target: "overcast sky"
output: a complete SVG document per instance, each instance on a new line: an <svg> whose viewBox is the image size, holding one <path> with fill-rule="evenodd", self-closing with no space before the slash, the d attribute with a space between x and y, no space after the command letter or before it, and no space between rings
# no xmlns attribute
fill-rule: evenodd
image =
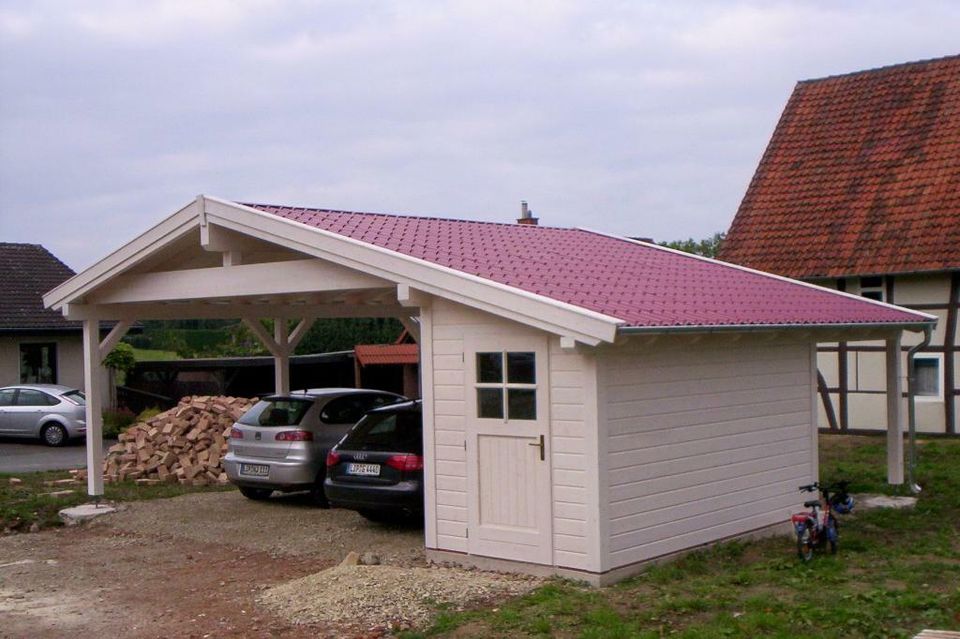
<svg viewBox="0 0 960 639"><path fill-rule="evenodd" d="M209 0L57 2L0 0L0 241L43 243L74 269L83 269L202 193L238 200L503 221L515 220L524 198L544 224L588 227L614 233L668 239L705 236L728 226L795 81L960 52L960 2L680 2L542 2L471 0L460 2Z"/></svg>

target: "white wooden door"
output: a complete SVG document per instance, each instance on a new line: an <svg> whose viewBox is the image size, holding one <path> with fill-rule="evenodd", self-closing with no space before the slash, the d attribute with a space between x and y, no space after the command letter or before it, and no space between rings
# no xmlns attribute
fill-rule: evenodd
<svg viewBox="0 0 960 639"><path fill-rule="evenodd" d="M520 338L489 336L470 339L466 343L465 362L467 390L467 415L466 419L469 511L468 549L471 554L546 564L552 564L551 522L552 518L549 445L548 351L546 338Z"/></svg>

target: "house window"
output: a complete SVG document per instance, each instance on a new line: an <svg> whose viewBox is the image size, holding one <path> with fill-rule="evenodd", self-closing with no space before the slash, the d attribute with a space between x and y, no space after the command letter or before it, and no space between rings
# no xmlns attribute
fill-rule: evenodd
<svg viewBox="0 0 960 639"><path fill-rule="evenodd" d="M915 393L917 397L942 397L942 391L940 358L935 356L914 356L914 362L915 384Z"/></svg>
<svg viewBox="0 0 960 639"><path fill-rule="evenodd" d="M21 343L20 348L20 383L57 383L57 356L56 343Z"/></svg>
<svg viewBox="0 0 960 639"><path fill-rule="evenodd" d="M860 292L861 296L878 301L885 301L884 282L884 278L880 276L872 277L860 277Z"/></svg>
<svg viewBox="0 0 960 639"><path fill-rule="evenodd" d="M520 420L536 420L536 371L535 352L481 352L476 354L476 385L478 418Z"/></svg>

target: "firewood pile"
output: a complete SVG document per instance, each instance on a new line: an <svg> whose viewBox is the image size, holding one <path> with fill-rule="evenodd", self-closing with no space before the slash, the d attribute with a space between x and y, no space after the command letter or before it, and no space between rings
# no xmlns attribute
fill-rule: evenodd
<svg viewBox="0 0 960 639"><path fill-rule="evenodd" d="M149 484L165 482L198 485L225 483L227 478L222 465L222 460L227 451L227 442L232 424L255 403L258 399L220 396L187 396L180 400L178 405L145 421L135 424L119 435L117 444L109 448L103 465L104 481L110 482L134 480L139 484Z"/></svg>

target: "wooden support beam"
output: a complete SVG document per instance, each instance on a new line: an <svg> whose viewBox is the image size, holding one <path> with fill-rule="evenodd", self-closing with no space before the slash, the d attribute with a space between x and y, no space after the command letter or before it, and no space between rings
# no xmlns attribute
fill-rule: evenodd
<svg viewBox="0 0 960 639"><path fill-rule="evenodd" d="M894 485L904 484L903 441L902 369L901 358L901 338L899 332L896 337L888 338L886 342L887 428L886 445L887 453L887 479L889 484Z"/></svg>
<svg viewBox="0 0 960 639"><path fill-rule="evenodd" d="M303 318L295 327L293 331L290 334L288 340L288 349L291 355L313 325L317 318Z"/></svg>
<svg viewBox="0 0 960 639"><path fill-rule="evenodd" d="M275 376L275 392L279 394L286 394L290 392L290 371L289 362L291 349L289 345L289 336L287 320L277 317L274 321L274 341L280 348L280 352L274 356Z"/></svg>
<svg viewBox="0 0 960 639"><path fill-rule="evenodd" d="M99 355L101 364L109 354L116 346L132 325L132 320L119 320L103 340L99 344Z"/></svg>
<svg viewBox="0 0 960 639"><path fill-rule="evenodd" d="M99 319L90 318L83 321L83 356L86 432L86 454L88 495L95 497L103 496L103 452L102 437L101 350L99 332Z"/></svg>
<svg viewBox="0 0 960 639"><path fill-rule="evenodd" d="M345 304L286 301L282 299L268 305L239 301L220 304L197 301L186 303L164 303L85 305L71 304L64 306L63 313L66 318L75 321L81 321L89 317L97 317L107 320L129 319L133 321L143 319L233 319L256 316L264 313L289 319L300 319L304 317L321 318L357 318L362 317L375 318L408 316L411 310L395 305L349 305Z"/></svg>
<svg viewBox="0 0 960 639"><path fill-rule="evenodd" d="M407 316L402 316L398 318L400 322L418 344L420 341L420 325L417 317Z"/></svg>
<svg viewBox="0 0 960 639"><path fill-rule="evenodd" d="M390 285L385 281L366 274L315 259L179 270L115 276L105 290L98 290L89 296L89 302L97 304L111 304L187 300L203 300L285 294L301 294L331 291L376 289Z"/></svg>
<svg viewBox="0 0 960 639"><path fill-rule="evenodd" d="M269 333L259 319L254 318L244 317L242 321L254 334L274 357L278 357L284 354L284 347L279 344Z"/></svg>

